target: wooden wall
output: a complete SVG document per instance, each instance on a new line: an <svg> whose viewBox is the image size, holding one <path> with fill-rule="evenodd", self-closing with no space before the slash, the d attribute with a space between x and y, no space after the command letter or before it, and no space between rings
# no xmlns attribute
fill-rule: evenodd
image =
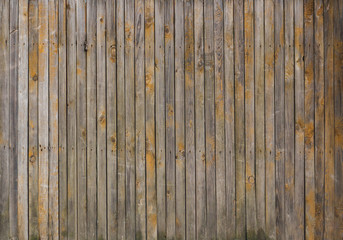
<svg viewBox="0 0 343 240"><path fill-rule="evenodd" d="M215 239L316 239L339 240L343 238L343 2L338 0L78 0L0 0L0 239Z"/></svg>

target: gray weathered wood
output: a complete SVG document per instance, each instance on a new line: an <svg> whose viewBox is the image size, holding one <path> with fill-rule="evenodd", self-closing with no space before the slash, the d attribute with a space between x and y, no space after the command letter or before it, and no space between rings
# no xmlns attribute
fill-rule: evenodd
<svg viewBox="0 0 343 240"><path fill-rule="evenodd" d="M96 90L97 132L97 197L97 239L107 239L107 207L106 190L107 177L106 170L107 164L106 151L106 128L108 119L106 109L106 57L105 59L106 50L106 1L102 0L103 1L97 1L97 30L96 37L97 35L96 55L97 53L96 62Z"/></svg>
<svg viewBox="0 0 343 240"><path fill-rule="evenodd" d="M216 158L215 135L215 69L213 29L214 11L213 1L205 0L204 3L204 48L205 86L205 124L206 168L206 197L207 201L206 208L207 213L206 220L206 238L216 237L217 228L216 195L216 190L215 186L216 182L216 173L215 162Z"/></svg>
<svg viewBox="0 0 343 240"><path fill-rule="evenodd" d="M244 120L244 84L245 86L244 77L244 16L244 12L243 3L240 1L234 1L234 43L235 79L235 120L234 118L235 126L235 168L236 210L235 214L236 228L236 238L240 238L245 239L246 234L245 231L246 218L245 211L245 161Z"/></svg>
<svg viewBox="0 0 343 240"><path fill-rule="evenodd" d="M295 230L294 235L301 239L305 238L304 229L305 225L304 216L304 189L305 191L304 158L305 137L304 126L305 101L304 88L305 84L304 79L304 31L303 4L303 0L296 0L294 3L294 50L294 63L295 61L294 73L295 115L295 143L294 154L295 160L294 165L295 173L294 186L295 184L294 195L294 214Z"/></svg>
<svg viewBox="0 0 343 240"><path fill-rule="evenodd" d="M164 2L164 42L165 47L164 58L165 62L164 69L165 86L166 132L166 174L166 238L169 239L175 238L175 220L176 222L175 213L175 164L175 112L175 101L174 64L174 4L174 0L168 0Z"/></svg>
<svg viewBox="0 0 343 240"><path fill-rule="evenodd" d="M266 221L266 191L265 187L266 179L266 173L265 169L266 165L265 158L265 90L265 75L264 71L265 57L264 19L264 9L265 5L263 0L255 1L254 10L254 46L255 62L254 60L255 68L255 89L254 87L255 95L255 165L256 174L255 178L256 186L256 234L258 238L265 239L265 233L266 229L265 225Z"/></svg>
<svg viewBox="0 0 343 240"><path fill-rule="evenodd" d="M225 147L226 169L225 173L226 175L226 207L227 215L226 224L227 238L232 240L235 236L235 217L230 217L235 215L235 133L234 129L235 127L234 123L235 105L234 85L235 81L234 72L234 17L233 13L234 9L232 0L226 0L224 3L224 65L225 74L224 72L225 82L225 104L224 102L225 110Z"/></svg>
<svg viewBox="0 0 343 240"><path fill-rule="evenodd" d="M2 240L9 239L10 235L10 224L9 201L10 189L9 180L10 176L9 169L9 145L10 141L9 128L9 110L8 112L10 98L9 94L10 76L10 34L9 30L10 22L10 6L9 1L2 1L0 4L1 9L0 16L1 20L0 29L0 73L2 77L0 83L0 157L1 161L0 172L0 185L1 189L0 194L0 239ZM18 128L22 128L24 127L18 124ZM20 160L22 156L19 155ZM22 102L25 99L21 99Z"/></svg>
<svg viewBox="0 0 343 240"><path fill-rule="evenodd" d="M185 239L185 169L186 163L185 140L185 125L189 124L185 121L185 84L187 84L185 81L185 45L184 12L184 4L182 0L174 0L175 12L175 31L174 29L175 37L174 43L175 45L174 55L175 71L175 119L175 170L175 199L176 203L175 208L175 239Z"/></svg>
<svg viewBox="0 0 343 240"><path fill-rule="evenodd" d="M58 136L59 146L59 183L58 187L59 191L59 239L67 239L67 215L68 217L67 208L67 190L68 192L67 185L67 98L66 91L67 87L66 76L66 20L66 0L63 1L59 1L58 27L58 54L59 58L58 67L59 88L58 111L59 118L58 125L58 130L59 138Z"/></svg>
<svg viewBox="0 0 343 240"><path fill-rule="evenodd" d="M275 31L274 35L275 39L275 97L275 121L275 164L276 174L275 185L276 201L275 205L276 209L276 239L285 240L285 210L284 206L285 178L285 113L285 75L284 62L285 58L284 49L285 42L284 31L284 2L280 0L275 1Z"/></svg>
<svg viewBox="0 0 343 240"><path fill-rule="evenodd" d="M165 142L166 130L166 118L165 97L164 64L164 29L164 0L155 0L155 19L154 23L155 35L155 102L155 110L156 142L156 161L156 172L157 216L157 235L158 239L165 239L166 235L166 180L165 175L166 167L166 147Z"/></svg>
<svg viewBox="0 0 343 240"><path fill-rule="evenodd" d="M49 31L48 12L48 0L38 0L38 19L39 26L38 33L38 82L38 143L39 145L38 154L38 221L39 235L41 239L48 239L48 211L49 203L48 199L49 179L49 124L49 67L49 42L48 35Z"/></svg>
<svg viewBox="0 0 343 240"><path fill-rule="evenodd" d="M195 94L194 63L194 53L195 49L194 42L194 16L193 14L194 0L189 0L184 3L184 16L185 25L184 29L185 33L184 39L185 43L184 49L185 49L185 88L185 147L186 155L185 153L186 161L185 166L186 190L185 194L186 202L185 220L186 222L186 239L196 239L196 173L195 146L195 99L194 92Z"/></svg>
<svg viewBox="0 0 343 240"><path fill-rule="evenodd" d="M28 1L24 0L19 0L19 24L18 22L19 29L18 54L18 106L21 106L18 109L18 193L20 193L18 196L18 238L24 240L29 239L28 232L28 224L29 226L28 217L28 166L27 162L28 158L28 93L29 89L28 82L28 72L27 70L29 66L28 57ZM5 42L9 39L5 37Z"/></svg>
<svg viewBox="0 0 343 240"><path fill-rule="evenodd" d="M97 39L96 35L97 29L97 0L87 0L87 42L85 47L87 51L87 123L87 133L86 131L87 139L87 235L89 239L96 238L97 225L97 177L96 166L97 160L96 156L97 142L97 108L96 103L97 99L97 79L96 75L97 57Z"/></svg>
<svg viewBox="0 0 343 240"><path fill-rule="evenodd" d="M78 234L79 238L83 239L87 238L87 221L83 220L87 218L87 171L86 173L87 167L87 116L87 88L86 70L87 59L84 45L86 40L86 32L87 28L86 15L86 2L83 0L78 0L76 3L76 12L77 34L76 39L77 43L76 50L76 57L77 61L76 66L76 76L77 80L76 85L76 89L77 93L76 97L77 125L76 127L77 151L77 220Z"/></svg>
<svg viewBox="0 0 343 240"><path fill-rule="evenodd" d="M274 2L271 0L267 0L265 3L265 63L264 67L265 69L265 145L265 152L266 162L265 166L266 172L266 195L265 193L266 201L266 235L272 239L276 239L276 214L275 209L276 205L275 198L275 129L274 122L275 124L274 104L275 96L274 92L275 86L275 72L274 68L275 64L274 47L275 47L274 40L275 29L274 24Z"/></svg>
<svg viewBox="0 0 343 240"><path fill-rule="evenodd" d="M107 127L107 178L107 235L108 239L117 239L117 201L118 197L117 192L117 126L116 112L117 108L116 103L117 103L116 82L117 78L116 73L116 9L115 0L108 0L106 3L106 71L106 97Z"/></svg>
<svg viewBox="0 0 343 240"><path fill-rule="evenodd" d="M58 122L59 115L58 114L59 107L58 103L59 99L58 92L59 87L58 76L58 54L56 54L58 51L58 1L49 1L49 58L49 107L49 143L48 147L49 153L49 202L48 201L49 207L49 230L48 228L49 239L58 239L59 237L58 191L58 171L59 173L58 164L58 144L59 139ZM86 192L84 188L84 190L84 195Z"/></svg>

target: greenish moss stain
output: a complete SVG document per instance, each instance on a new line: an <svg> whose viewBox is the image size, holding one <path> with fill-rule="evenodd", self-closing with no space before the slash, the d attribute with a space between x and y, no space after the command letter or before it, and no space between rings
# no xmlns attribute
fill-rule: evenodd
<svg viewBox="0 0 343 240"><path fill-rule="evenodd" d="M106 239L102 236L100 236L99 235L98 240L104 240Z"/></svg>
<svg viewBox="0 0 343 240"><path fill-rule="evenodd" d="M28 239L33 240L39 240L39 236L38 236L34 234L30 235L30 238Z"/></svg>
<svg viewBox="0 0 343 240"><path fill-rule="evenodd" d="M166 234L164 232L160 232L159 234L158 232L158 238L156 239L161 240L166 240Z"/></svg>
<svg viewBox="0 0 343 240"><path fill-rule="evenodd" d="M273 240L273 239L266 235L266 234L263 229L258 229L258 231L257 232L253 230L249 230L247 233L247 239L250 240Z"/></svg>
<svg viewBox="0 0 343 240"><path fill-rule="evenodd" d="M142 240L143 238L142 234L139 230L137 233L136 231L136 240Z"/></svg>

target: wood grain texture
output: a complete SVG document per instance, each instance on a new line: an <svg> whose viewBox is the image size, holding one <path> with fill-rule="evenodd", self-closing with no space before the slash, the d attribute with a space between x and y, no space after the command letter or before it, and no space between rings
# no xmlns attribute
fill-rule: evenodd
<svg viewBox="0 0 343 240"><path fill-rule="evenodd" d="M0 239L281 239L341 239L343 231L342 114L343 4L338 0L94 0L2 0L0 7Z"/></svg>

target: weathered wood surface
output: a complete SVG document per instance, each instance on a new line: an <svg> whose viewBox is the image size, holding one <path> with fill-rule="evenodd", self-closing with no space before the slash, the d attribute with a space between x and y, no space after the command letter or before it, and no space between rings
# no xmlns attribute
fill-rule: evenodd
<svg viewBox="0 0 343 240"><path fill-rule="evenodd" d="M343 3L338 0L120 0L2 0L0 7L0 239L275 239L343 239L343 103Z"/></svg>

